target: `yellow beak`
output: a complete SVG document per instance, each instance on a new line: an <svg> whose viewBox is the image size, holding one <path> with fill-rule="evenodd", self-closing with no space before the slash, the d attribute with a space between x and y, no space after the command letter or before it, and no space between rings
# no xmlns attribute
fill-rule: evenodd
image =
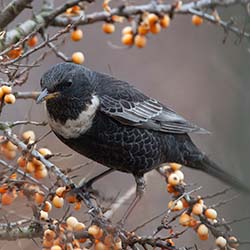
<svg viewBox="0 0 250 250"><path fill-rule="evenodd" d="M42 103L40 102L46 101L48 100L59 96L59 92L49 93L48 94L48 90L45 88L40 94L37 98L36 101L37 104Z"/></svg>

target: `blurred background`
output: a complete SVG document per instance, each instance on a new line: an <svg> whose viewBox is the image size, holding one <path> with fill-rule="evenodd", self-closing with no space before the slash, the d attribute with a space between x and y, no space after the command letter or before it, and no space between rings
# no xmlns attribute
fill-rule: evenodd
<svg viewBox="0 0 250 250"><path fill-rule="evenodd" d="M211 135L191 135L196 144L223 168L240 179L246 184L250 186L249 178L250 174L249 162L250 146L250 116L249 112L250 100L249 63L250 63L249 44L243 40L239 44L239 39L230 33L223 45L223 40L225 35L222 28L206 22L200 27L194 27L191 22L191 16L182 16L178 15L171 23L170 27L157 35L150 35L145 49L129 48L116 49L109 44L121 46L120 40L121 36L120 30L125 24L116 25L116 32L111 35L104 34L101 30L101 23L83 27L84 39L80 42L76 43L67 38L62 50L69 56L76 51L81 51L85 54L86 60L84 65L94 70L112 74L116 77L131 83L148 95L157 99L197 125L211 131ZM132 229L141 224L146 220L166 210L170 197L167 193L164 180L154 171L147 179L147 190L142 200L127 221L127 228ZM229 199L236 195L240 197L218 208L219 215L229 221L250 215L250 198L232 191L218 199L204 201L209 205L216 203L224 199ZM33 101L25 101L19 100L17 104L5 108L1 120L23 120L29 118L40 121L47 120L43 105L38 105ZM127 174L116 172L104 178L95 185L106 197L114 197L119 193L124 194L134 183L133 177ZM184 171L186 183L194 183L195 187L202 186L201 195L213 194L225 188L223 184L208 175L184 167ZM63 169L87 162L86 158L72 151L58 140L54 135L50 134L39 145L49 147L53 152L72 153L73 157L53 160ZM52 53L45 60L41 66L32 70L27 84L14 90L22 91L40 90L39 82L42 74L53 65L61 61ZM200 242L194 231L190 230L176 241L177 246L193 246L196 242L200 249L215 249L212 238L207 242ZM250 240L250 221L244 221L233 225L233 232L243 241ZM107 169L94 162L77 173L76 183L84 177L90 177ZM229 9L220 13L226 18L233 16L239 22L244 22L244 10ZM157 219L140 230L140 235L152 234L161 219ZM20 248L37 249L35 242L19 240L18 244ZM36 132L38 137L49 131L49 127L42 128L32 127ZM126 208L126 204L114 216L113 221L118 221ZM16 247L16 243L9 243L5 242L0 249ZM242 245L239 249L245 250L249 249L249 245ZM26 208L18 212L25 215ZM102 8L98 4L96 10ZM56 32L53 27L51 33Z"/></svg>

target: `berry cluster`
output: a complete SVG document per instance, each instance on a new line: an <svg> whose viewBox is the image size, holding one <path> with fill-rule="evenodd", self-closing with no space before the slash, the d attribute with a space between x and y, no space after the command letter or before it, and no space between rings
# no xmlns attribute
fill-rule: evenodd
<svg viewBox="0 0 250 250"><path fill-rule="evenodd" d="M24 46L19 46L12 49L8 51L7 55L9 59L15 59L20 57L24 52L24 50L28 49L26 48L29 47L27 48L32 48L36 46L37 45L39 40L37 35L35 35L33 36L26 41L27 42L22 45Z"/></svg>
<svg viewBox="0 0 250 250"><path fill-rule="evenodd" d="M3 100L5 104L14 104L16 100L15 96L12 93L12 88L10 86L4 85L1 87L0 88L0 99L1 103Z"/></svg>
<svg viewBox="0 0 250 250"><path fill-rule="evenodd" d="M217 230L213 230L218 223L217 218L217 212L213 207L208 207L204 204L204 200L199 196L195 198L185 194L185 188L184 175L182 171L180 170L182 166L176 163L169 163L171 164L162 167L162 171L166 177L167 185L167 191L173 195L173 199L168 204L168 208L172 211L184 211L179 217L179 223L181 226L193 228L193 229L197 234L200 240L207 240L209 237L209 229L215 237L215 243L219 249L225 249L226 246L228 249L233 250L239 245L236 237L231 235L227 233L221 232Z"/></svg>

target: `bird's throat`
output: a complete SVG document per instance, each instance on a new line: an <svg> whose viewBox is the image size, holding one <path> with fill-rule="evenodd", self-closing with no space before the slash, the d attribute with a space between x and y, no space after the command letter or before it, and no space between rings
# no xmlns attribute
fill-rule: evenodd
<svg viewBox="0 0 250 250"><path fill-rule="evenodd" d="M75 115L72 115L72 113L70 118L64 120L60 119L59 114L55 114L51 115L51 113L48 109L48 120L51 127L54 132L60 135L66 139L72 138L76 138L81 135L85 133L91 126L97 110L99 105L99 100L97 96L93 95L91 101L91 103L86 105L83 109L79 110L79 106L74 108L78 110L72 110L72 106L70 106L71 113L73 111L74 111ZM60 114L67 113L68 106L64 107L61 107Z"/></svg>

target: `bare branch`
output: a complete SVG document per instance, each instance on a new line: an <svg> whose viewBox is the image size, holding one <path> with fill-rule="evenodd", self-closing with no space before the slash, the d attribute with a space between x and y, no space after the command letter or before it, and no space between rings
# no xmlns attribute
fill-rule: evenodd
<svg viewBox="0 0 250 250"><path fill-rule="evenodd" d="M13 0L5 7L1 13L0 18L0 30L4 28L5 27L17 17L24 9L28 7L28 5L34 0Z"/></svg>

